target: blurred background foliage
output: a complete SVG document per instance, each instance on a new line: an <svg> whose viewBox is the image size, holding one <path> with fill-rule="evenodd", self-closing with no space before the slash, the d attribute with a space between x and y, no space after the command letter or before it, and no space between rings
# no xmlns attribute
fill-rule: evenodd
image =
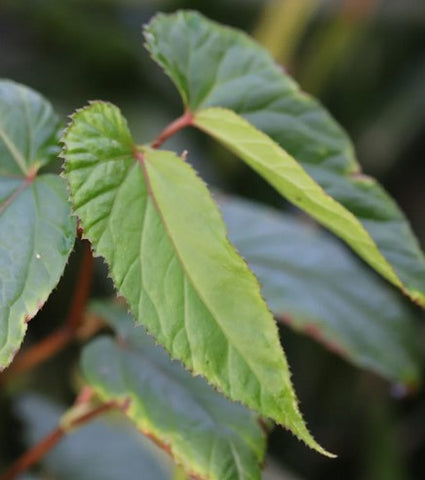
<svg viewBox="0 0 425 480"><path fill-rule="evenodd" d="M193 8L217 21L240 28L254 35L309 93L317 96L351 135L365 171L377 177L402 206L422 244L425 239L425 2L421 0L228 0L203 1L173 0L1 0L0 5L0 77L12 79L32 87L50 99L65 122L66 116L92 99L110 100L120 106L138 142L148 142L171 120L182 112L179 96L142 47L141 26L158 11L172 12L180 8ZM276 428L270 439L270 478L328 479L333 478L380 480L425 478L425 397L423 391L407 392L398 385L391 385L374 375L355 368L311 340L282 327L282 340L292 367L294 383L310 428L324 444L339 455L339 459L331 461L309 451L286 432ZM0 391L0 468L11 462L24 448L31 425L38 429L35 417L58 407L39 405L39 400L23 399L18 409L12 400L14 396L31 389L66 405L73 400L77 381L76 356L77 347L73 346L30 374L9 384ZM194 131L183 131L166 145L178 151L189 150L189 158L209 183L222 189L284 208L282 202L265 183L226 152ZM78 244L63 280L31 327L26 344L37 341L62 322L81 251ZM105 281L105 268L99 262L93 289L98 296L111 292L111 285ZM294 476L284 473L281 469L293 472Z"/></svg>

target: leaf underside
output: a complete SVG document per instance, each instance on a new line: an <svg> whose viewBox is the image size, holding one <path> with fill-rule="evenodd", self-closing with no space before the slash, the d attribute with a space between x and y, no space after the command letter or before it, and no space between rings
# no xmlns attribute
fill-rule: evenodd
<svg viewBox="0 0 425 480"><path fill-rule="evenodd" d="M237 400L290 429L309 445L325 454L310 435L299 412L286 360L280 345L275 322L260 294L259 284L242 259L227 240L225 225L206 187L188 164L171 152L136 149L125 121L115 106L95 101L92 105L76 113L64 137L65 173L69 182L74 209L81 221L85 235L92 243L97 254L103 256L109 265L111 276L119 293L127 299L137 321L144 324L173 357L181 360L188 369L207 378L209 382L233 400Z"/></svg>
<svg viewBox="0 0 425 480"><path fill-rule="evenodd" d="M265 299L276 316L293 328L309 335L321 342L328 348L359 366L373 371L392 381L404 383L410 386L418 384L420 377L420 363L417 326L420 317L403 296L378 276L365 267L336 239L301 219L256 203L224 195L220 200L221 210L229 232L229 238L248 263L260 281Z"/></svg>
<svg viewBox="0 0 425 480"><path fill-rule="evenodd" d="M27 322L37 313L56 285L63 271L75 238L75 219L72 218L64 180L54 175L35 175L38 169L55 158L57 147L56 137L58 132L57 121L49 103L34 91L10 81L0 81L0 263L2 274L0 280L0 370L8 365L21 344L27 327Z"/></svg>
<svg viewBox="0 0 425 480"><path fill-rule="evenodd" d="M123 418L120 414L111 414L99 420L95 420L66 436L41 460L42 472L39 479L56 478L63 480L133 480L137 478L142 478L148 480L172 480L172 465L167 456L149 442L126 421L122 422ZM24 440L28 447L35 445L48 435L60 422L65 410L46 398L31 393L17 398L16 405L17 412L23 423L23 434Z"/></svg>
<svg viewBox="0 0 425 480"><path fill-rule="evenodd" d="M143 328L134 326L132 317L121 307L105 303L93 305L92 311L108 321L118 333L117 343L106 337L98 339L85 348L82 358L83 371L87 380L104 401L126 398L132 400L126 413L141 431L153 439L172 455L174 459L197 478L216 480L257 480L261 478L261 469L265 448L264 434L255 414L240 405L231 402L215 391L201 378L194 378L177 363L171 361L168 355L147 336Z"/></svg>
<svg viewBox="0 0 425 480"><path fill-rule="evenodd" d="M387 279L400 286L411 298L423 306L425 305L425 259L405 218L395 203L375 180L362 174L354 155L352 144L345 133L319 103L299 90L298 86L290 79L265 50L243 33L208 20L196 12L184 11L170 15L158 14L145 29L146 45L154 60L160 64L176 85L182 97L186 109L203 116L202 110L211 107L222 107L232 110L268 136L305 168L306 172L332 197L350 212L362 225L388 263L384 268L381 259L356 248L357 253L376 268L377 263L381 265L379 270ZM270 182L270 176L265 176Z"/></svg>

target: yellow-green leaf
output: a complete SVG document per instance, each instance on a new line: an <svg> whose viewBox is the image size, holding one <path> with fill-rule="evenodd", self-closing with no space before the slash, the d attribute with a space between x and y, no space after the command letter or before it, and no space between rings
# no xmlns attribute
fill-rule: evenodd
<svg viewBox="0 0 425 480"><path fill-rule="evenodd" d="M372 239L354 215L325 192L308 174L299 163L264 133L258 130L241 117L230 110L215 107L198 111L193 119L195 125L219 141L242 159L291 202L310 214L318 221L343 239L361 256L386 278L396 285L402 288L402 284L392 268L380 252Z"/></svg>
<svg viewBox="0 0 425 480"><path fill-rule="evenodd" d="M81 221L85 236L91 241L97 254L103 256L109 265L111 276L119 293L126 297L137 321L144 324L173 357L179 359L193 372L204 376L231 399L239 401L292 430L300 438L316 450L326 453L311 437L299 412L285 356L280 345L276 324L261 295L258 282L228 240L225 226L218 209L205 185L187 163L172 152L136 149L126 123L119 110L110 104L96 102L76 113L64 137L65 174L69 182L74 209Z"/></svg>
<svg viewBox="0 0 425 480"><path fill-rule="evenodd" d="M229 232L229 238L246 260L260 281L264 297L277 318L294 329L313 338L335 353L358 366L372 371L393 382L401 382L412 388L420 383L421 373L420 338L421 312L410 304L408 299L355 257L340 241L307 220L257 203L226 195L220 198L220 207Z"/></svg>
<svg viewBox="0 0 425 480"><path fill-rule="evenodd" d="M170 15L158 14L145 29L146 45L154 60L160 64L173 81L181 94L185 109L193 113L209 107L222 107L227 108L244 117L247 121L272 139L295 160L300 163L308 174L333 198L355 217L370 237L366 246L357 252L371 252L370 242L371 238L387 265L375 253L372 265L378 265L381 273L403 289L413 299L425 307L425 258L403 214L392 199L374 179L362 174L360 167L356 160L352 144L344 131L317 101L300 91L296 84L262 47L242 32L218 24L193 11L181 11ZM366 238L363 232L359 240ZM366 260L372 260L368 253ZM389 264L394 271L390 273Z"/></svg>

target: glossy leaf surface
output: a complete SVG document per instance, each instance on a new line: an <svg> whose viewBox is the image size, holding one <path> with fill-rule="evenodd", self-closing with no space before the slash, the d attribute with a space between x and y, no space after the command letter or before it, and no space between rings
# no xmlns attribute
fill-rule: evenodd
<svg viewBox="0 0 425 480"><path fill-rule="evenodd" d="M218 25L191 11L168 15L157 15L145 30L147 46L153 57L164 69L176 85L183 99L185 107L193 112L212 106L219 106L233 110L271 138L300 163L328 194L340 203L360 221L403 284L403 288L410 297L425 306L425 260L405 218L394 202L376 181L362 174L354 154L352 145L345 133L320 104L307 95L299 91L298 87L273 60L265 50L243 33ZM386 273L386 278L394 282L394 278ZM359 251L366 260L372 260Z"/></svg>
<svg viewBox="0 0 425 480"><path fill-rule="evenodd" d="M231 402L219 394L202 379L193 377L177 363L171 361L168 355L147 335L142 327L135 327L132 318L123 308L107 304L96 304L93 312L108 320L117 331L119 336L117 343L105 337L92 342L84 351L82 360L85 377L104 401L127 398L131 400L127 414L141 430L161 445L189 472L195 474L198 478L216 480L261 479L261 465L265 448L265 437L256 415L240 405Z"/></svg>
<svg viewBox="0 0 425 480"><path fill-rule="evenodd" d="M69 434L56 445L42 460L43 478L56 478L62 480L133 480L137 478L143 478L155 480L172 480L172 469L165 454L158 449L117 415L109 415L81 427ZM49 400L33 394L24 396L17 399L17 412L24 425L24 438L28 447L33 446L57 427L65 410Z"/></svg>
<svg viewBox="0 0 425 480"><path fill-rule="evenodd" d="M290 326L322 342L326 347L361 367L369 369L392 381L414 385L418 383L420 376L418 333L415 322L419 322L419 317L398 292L354 258L352 254L334 238L304 220L262 205L232 197L224 196L220 202L222 213L229 231L229 238L241 253L260 280L263 294L273 312Z"/></svg>
<svg viewBox="0 0 425 480"><path fill-rule="evenodd" d="M204 376L231 399L239 401L287 427L312 447L324 453L311 437L298 410L286 360L280 345L277 329L273 318L261 296L258 282L227 239L225 226L218 209L204 184L186 162L171 152L137 149L133 144L126 122L117 108L106 103L97 102L76 113L64 139L65 172L69 181L74 208L80 219L86 236L92 243L97 254L104 257L110 268L110 273L118 291L127 299L137 321L144 324L173 357L181 360L188 369Z"/></svg>
<svg viewBox="0 0 425 480"><path fill-rule="evenodd" d="M75 219L72 218L64 180L54 175L37 175L38 169L55 158L58 148L56 140L58 130L56 118L49 103L34 91L9 81L0 81L0 265L1 269L0 290L0 370L8 365L22 342L29 320L36 314L48 297L60 278L73 245L76 230Z"/></svg>

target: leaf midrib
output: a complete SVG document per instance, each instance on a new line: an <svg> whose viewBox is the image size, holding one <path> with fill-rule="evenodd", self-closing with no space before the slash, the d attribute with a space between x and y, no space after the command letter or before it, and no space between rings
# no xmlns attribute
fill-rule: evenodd
<svg viewBox="0 0 425 480"><path fill-rule="evenodd" d="M34 179L27 178L23 178L21 183L0 205L0 218L6 210L13 202L17 197L25 191L25 189L31 185Z"/></svg>
<svg viewBox="0 0 425 480"><path fill-rule="evenodd" d="M26 177L27 174L27 167L24 158L21 153L16 147L0 123L0 137L3 141L12 157L17 165L21 171Z"/></svg>
<svg viewBox="0 0 425 480"><path fill-rule="evenodd" d="M179 251L169 230L167 224L160 208L156 200L145 163L144 154L138 151L134 153L135 160L140 164L147 188L148 195L151 199L160 218L162 224L173 247L173 249L181 267L192 287L199 297L212 318L215 322L231 347L238 352L240 357L248 367L255 377L261 389L263 389L261 380L257 374L256 369L252 367L251 363L230 340L226 330L221 323L217 321L216 315L213 314L212 310L202 294L201 294L187 270ZM270 392L272 397L275 401L278 401L275 393ZM226 395L230 395L230 392ZM262 397L260 394L260 400Z"/></svg>

